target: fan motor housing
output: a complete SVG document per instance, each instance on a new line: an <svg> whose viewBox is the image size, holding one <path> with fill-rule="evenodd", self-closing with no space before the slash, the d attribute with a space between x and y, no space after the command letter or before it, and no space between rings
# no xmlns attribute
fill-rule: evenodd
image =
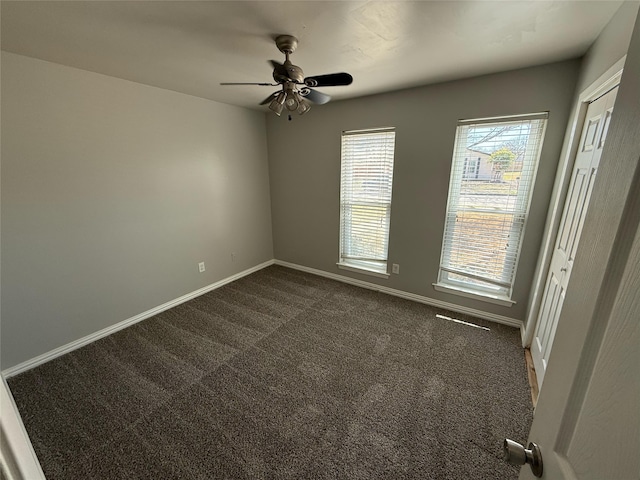
<svg viewBox="0 0 640 480"><path fill-rule="evenodd" d="M276 82L281 83L289 81L296 83L304 83L304 75L303 70L299 67L293 64L288 60L282 65L278 65L274 68L273 73L273 77Z"/></svg>
<svg viewBox="0 0 640 480"><path fill-rule="evenodd" d="M304 83L304 74L302 69L298 66L294 65L287 61L284 65L285 65L287 71L287 75L289 79L297 83Z"/></svg>

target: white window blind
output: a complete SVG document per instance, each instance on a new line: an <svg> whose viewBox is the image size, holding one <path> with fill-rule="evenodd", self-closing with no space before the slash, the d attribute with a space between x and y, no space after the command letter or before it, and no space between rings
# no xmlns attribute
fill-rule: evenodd
<svg viewBox="0 0 640 480"><path fill-rule="evenodd" d="M340 236L340 264L349 265L386 273L391 203L395 137L395 129L386 129L342 132L340 213L341 217Z"/></svg>
<svg viewBox="0 0 640 480"><path fill-rule="evenodd" d="M522 116L459 122L456 134L438 284L484 295L510 298L519 256L546 125L547 113ZM477 162L471 170L468 162L472 158Z"/></svg>

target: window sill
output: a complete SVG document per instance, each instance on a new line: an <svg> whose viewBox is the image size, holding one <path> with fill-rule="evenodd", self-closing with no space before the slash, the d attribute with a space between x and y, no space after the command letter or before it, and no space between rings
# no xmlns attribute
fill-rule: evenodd
<svg viewBox="0 0 640 480"><path fill-rule="evenodd" d="M373 276L381 278L387 278L391 275L385 272L368 268L361 266L355 266L351 264L341 263L337 263L338 268L341 269L363 274L366 275Z"/></svg>
<svg viewBox="0 0 640 480"><path fill-rule="evenodd" d="M505 296L494 295L482 293L468 289L441 284L434 283L433 288L437 291L448 293L478 300L503 306L511 307L516 302Z"/></svg>

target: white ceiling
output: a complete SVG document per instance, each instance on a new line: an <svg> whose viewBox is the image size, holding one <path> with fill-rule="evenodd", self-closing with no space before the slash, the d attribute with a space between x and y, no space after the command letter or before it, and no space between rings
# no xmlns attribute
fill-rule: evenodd
<svg viewBox="0 0 640 480"><path fill-rule="evenodd" d="M354 75L353 85L346 87L327 87L319 89L337 100L574 58L584 53L619 7L622 1L222 1L98 1L40 2L3 0L1 4L1 41L3 50L235 105L254 108L277 87L219 86L220 82L272 82L268 59L285 60L272 39L280 33L298 36L300 46L290 59L302 68L307 76L345 71Z"/></svg>

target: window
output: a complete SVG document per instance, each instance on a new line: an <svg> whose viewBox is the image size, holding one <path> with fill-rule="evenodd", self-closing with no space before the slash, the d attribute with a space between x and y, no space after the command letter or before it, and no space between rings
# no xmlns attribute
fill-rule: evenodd
<svg viewBox="0 0 640 480"><path fill-rule="evenodd" d="M395 128L357 131L347 131L342 134L340 210L340 256L338 264L340 268L361 270L374 275L387 277L387 262L392 186L395 139Z"/></svg>
<svg viewBox="0 0 640 480"><path fill-rule="evenodd" d="M547 113L539 114L459 122L456 133L439 275L436 289L484 299L505 305L512 305L511 294L546 124Z"/></svg>
<svg viewBox="0 0 640 480"><path fill-rule="evenodd" d="M463 179L477 179L479 176L479 169L481 158L471 159L465 158L464 162L463 171L462 175Z"/></svg>

